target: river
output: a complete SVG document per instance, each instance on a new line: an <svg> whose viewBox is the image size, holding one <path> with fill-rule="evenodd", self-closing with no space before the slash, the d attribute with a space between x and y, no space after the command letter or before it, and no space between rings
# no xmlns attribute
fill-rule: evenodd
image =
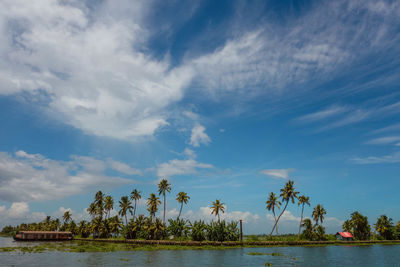
<svg viewBox="0 0 400 267"><path fill-rule="evenodd" d="M332 246L310 247L289 247L247 248L219 250L175 250L141 251L95 252L73 253L69 252L51 251L40 253L0 252L0 266L56 266L60 267L75 266L186 266L265 266L266 262L274 266L400 266L400 245L370 245L366 246ZM39 243L30 242L15 242L10 238L0 238L0 247L21 246L31 246ZM266 254L264 255L248 255L255 252Z"/></svg>

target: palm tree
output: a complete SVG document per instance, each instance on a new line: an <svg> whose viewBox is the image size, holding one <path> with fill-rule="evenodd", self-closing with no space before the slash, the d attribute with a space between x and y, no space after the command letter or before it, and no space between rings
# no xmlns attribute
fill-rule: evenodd
<svg viewBox="0 0 400 267"><path fill-rule="evenodd" d="M212 210L211 214L214 214L215 212L215 216L218 216L218 224L220 221L220 212L224 213L225 211L224 203L221 203L220 200L217 199L214 203L213 201L212 204L211 210Z"/></svg>
<svg viewBox="0 0 400 267"><path fill-rule="evenodd" d="M179 192L177 195L176 201L177 200L180 204L181 202L181 205L178 217L176 218L179 219L181 214L181 213L183 205L183 204L187 204L187 203L190 198L187 194L188 193L183 192Z"/></svg>
<svg viewBox="0 0 400 267"><path fill-rule="evenodd" d="M170 185L166 179L162 179L158 185L159 193L160 196L162 193L164 200L164 209L163 218L163 222L165 225L165 221L166 205L166 197L165 192L167 191L169 193L171 189Z"/></svg>
<svg viewBox="0 0 400 267"><path fill-rule="evenodd" d="M119 214L121 217L125 217L126 225L128 224L127 219L127 214L128 210L132 215L132 210L133 208L131 204L131 202L127 196L122 196L120 202L119 200L119 205L120 209Z"/></svg>
<svg viewBox="0 0 400 267"><path fill-rule="evenodd" d="M71 215L70 210L69 212L68 210L64 212L63 219L65 224L67 224L71 219Z"/></svg>
<svg viewBox="0 0 400 267"><path fill-rule="evenodd" d="M158 205L162 204L161 203L161 202L157 196L153 193L151 193L150 196L147 201L148 210L148 212L149 210L151 221L153 217L158 210Z"/></svg>
<svg viewBox="0 0 400 267"><path fill-rule="evenodd" d="M271 192L267 201L266 200L267 207L265 208L269 211L273 210L272 211L274 216L275 224L276 222L275 208L281 209L280 208L281 203L278 199L276 195L272 192ZM278 236L278 227L276 227L276 233Z"/></svg>
<svg viewBox="0 0 400 267"><path fill-rule="evenodd" d="M92 220L94 218L97 212L97 209L95 203L91 203L88 209L87 208L87 212L90 213L88 214L92 216Z"/></svg>
<svg viewBox="0 0 400 267"><path fill-rule="evenodd" d="M114 201L112 197L113 196L107 196L105 199L104 203L104 207L108 218L110 218L110 211L113 209Z"/></svg>
<svg viewBox="0 0 400 267"><path fill-rule="evenodd" d="M104 210L104 193L103 195L102 191L98 191L95 196L95 203L97 211L97 215L99 215L102 221Z"/></svg>
<svg viewBox="0 0 400 267"><path fill-rule="evenodd" d="M305 228L303 232L304 235L306 239L311 240L313 239L314 232L314 228L312 224L312 221L308 218L305 218L300 226Z"/></svg>
<svg viewBox="0 0 400 267"><path fill-rule="evenodd" d="M87 231L87 225L85 220L84 220L80 221L80 222L78 226L78 234L82 237L84 238L88 236L86 235Z"/></svg>
<svg viewBox="0 0 400 267"><path fill-rule="evenodd" d="M281 217L285 211L290 201L293 203L295 203L295 197L297 200L297 194L300 192L296 192L294 186L294 181L289 180L285 185L280 191L281 191L280 197L282 197L282 202L286 202L284 209L278 217L277 221L275 223L274 227L273 227L271 232L270 234L271 236L273 232L279 221Z"/></svg>
<svg viewBox="0 0 400 267"><path fill-rule="evenodd" d="M115 216L110 218L110 225L109 223L110 228L110 232L115 235L119 235L118 234L120 230L123 226L122 222L118 216Z"/></svg>
<svg viewBox="0 0 400 267"><path fill-rule="evenodd" d="M315 225L318 225L319 220L322 224L323 223L324 217L325 213L326 215L326 210L321 206L323 205L318 204L314 209L312 215L313 218L316 223Z"/></svg>
<svg viewBox="0 0 400 267"><path fill-rule="evenodd" d="M304 206L306 203L309 207L310 205L310 201L309 197L303 195L298 198L299 202L298 203L299 206L302 205L301 218L299 226L299 229L298 236L300 236L301 226L302 225L303 217Z"/></svg>
<svg viewBox="0 0 400 267"><path fill-rule="evenodd" d="M134 210L133 217L135 218L136 209L137 203L137 201L141 199L141 191L139 191L136 189L134 189L131 193L131 197L130 195L131 200L134 200Z"/></svg>
<svg viewBox="0 0 400 267"><path fill-rule="evenodd" d="M381 215L377 220L376 224L374 224L374 226L377 232L386 240L391 240L393 236L393 228L394 228L393 224L393 220L385 215Z"/></svg>

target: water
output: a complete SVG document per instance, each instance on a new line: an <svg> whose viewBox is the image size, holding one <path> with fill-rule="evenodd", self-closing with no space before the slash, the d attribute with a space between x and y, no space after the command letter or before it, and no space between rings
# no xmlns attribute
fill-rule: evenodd
<svg viewBox="0 0 400 267"><path fill-rule="evenodd" d="M112 252L74 253L54 251L39 253L0 252L0 266L60 266L64 267L72 266L183 266L263 266L267 262L275 266L400 266L400 245L372 245L370 246L337 246L315 247L281 247L259 248L247 248L220 250L171 250L149 251L128 251ZM31 246L39 243L30 242L15 242L10 238L0 238L0 247L13 246ZM248 255L247 252L279 253L279 256L265 255Z"/></svg>

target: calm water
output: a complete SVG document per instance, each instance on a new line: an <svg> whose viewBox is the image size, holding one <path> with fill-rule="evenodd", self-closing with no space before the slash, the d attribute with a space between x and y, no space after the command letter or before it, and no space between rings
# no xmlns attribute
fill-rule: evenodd
<svg viewBox="0 0 400 267"><path fill-rule="evenodd" d="M400 266L400 245L373 245L369 246L337 246L315 247L284 247L262 248L251 248L220 250L202 250L148 251L112 252L106 253L102 252L92 253L69 253L56 251L40 253L0 252L0 266L122 266L216 266L263 266L267 262L274 264L271 266ZM0 238L0 247L10 246L33 245L36 243L15 242L10 238ZM257 256L247 255L248 252L254 252L279 253L284 256L275 256L265 255Z"/></svg>

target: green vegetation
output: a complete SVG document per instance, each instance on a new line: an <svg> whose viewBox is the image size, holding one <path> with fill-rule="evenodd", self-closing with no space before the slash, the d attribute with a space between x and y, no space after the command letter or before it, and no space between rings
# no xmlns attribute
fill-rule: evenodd
<svg viewBox="0 0 400 267"><path fill-rule="evenodd" d="M89 206L87 211L91 217L90 221L83 220L76 224L72 218L72 213L68 210L62 215L62 223L59 218L53 219L48 215L43 221L38 223L22 224L14 227L10 225L3 228L0 235L7 236L12 236L18 231L26 230L37 231L71 231L76 237L85 238L98 238L114 240L136 239L145 240L206 241L238 241L240 233L237 221L228 222L221 220L220 215L225 212L225 205L219 198L212 202L210 213L215 215L217 220L207 223L201 220L192 222L181 217L183 205L188 203L190 198L186 192L179 192L176 196L176 200L181 205L177 218L171 218L165 223L166 205L166 193L171 193L171 184L164 178L158 185L158 194L163 197L163 220L155 216L162 202L155 193L151 193L146 203L149 218L142 214L136 215L137 209L137 203L142 197L141 192L135 189L131 192L130 196L122 196L118 203L119 210L117 215L111 217L111 212L114 208L114 200L112 196L106 196L100 190L95 194L94 200ZM293 181L289 180L280 191L280 201L274 191L270 193L266 203L266 209L273 212L274 224L269 235L245 237L244 241L284 241L288 242L309 241L336 241L336 236L325 234L325 229L322 225L327 212L320 203L315 206L310 217L303 219L304 209L306 205L310 206L310 198L296 191ZM343 224L343 230L352 233L355 240L400 240L400 222L394 225L393 220L385 215L379 217L374 227L378 234L371 233L371 227L368 222L368 218L356 211ZM294 204L296 199L301 210L301 216L298 235L278 235L278 224L290 202ZM281 205L285 205L277 218L275 211L282 206ZM277 236L271 236L275 230Z"/></svg>
<svg viewBox="0 0 400 267"><path fill-rule="evenodd" d="M356 240L369 240L371 235L371 230L370 226L368 222L368 218L356 211L351 214L351 216L350 220L346 220L343 224L343 227L342 225L344 231L352 233L352 234Z"/></svg>
<svg viewBox="0 0 400 267"><path fill-rule="evenodd" d="M211 214L215 214L218 218L217 222L211 221L209 224L202 221L191 222L180 217L182 211L183 205L187 203L190 198L185 192L178 192L176 199L181 206L177 219L168 219L168 223L165 223L166 206L166 193L171 191L171 186L166 179L162 179L158 185L158 193L163 196L164 207L162 220L156 216L161 201L153 192L146 201L149 217L142 215L136 216L137 201L142 197L141 192L136 189L132 191L130 197L126 196L122 196L119 202L119 208L118 215L111 217L110 213L114 206L114 199L110 196L106 196L99 190L95 195L94 200L89 206L87 210L90 216L92 217L90 223L84 220L79 222L77 226L73 220L70 211L66 211L63 216L63 223L58 219L52 220L49 215L44 221L38 223L24 224L14 227L10 226L4 227L2 233L12 235L21 230L50 231L70 231L76 236L83 238L93 237L94 238L160 240L170 239L175 240L188 240L201 241L205 240L222 242L225 241L235 241L239 240L239 231L237 222L227 222L220 219L220 212L224 213L225 206L219 199L212 203ZM129 220L128 216L129 214L133 216ZM133 206L131 200L135 201Z"/></svg>

